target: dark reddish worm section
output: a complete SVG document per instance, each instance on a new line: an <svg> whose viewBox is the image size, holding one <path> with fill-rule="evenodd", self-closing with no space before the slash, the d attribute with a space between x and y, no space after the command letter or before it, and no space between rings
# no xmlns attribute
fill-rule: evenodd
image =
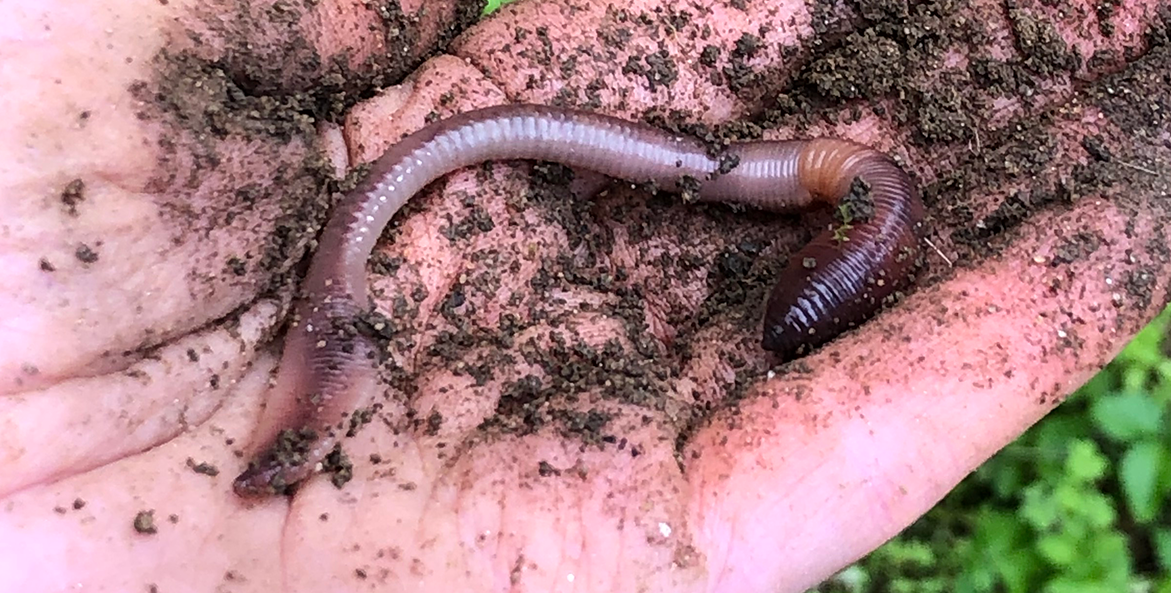
<svg viewBox="0 0 1171 593"><path fill-rule="evenodd" d="M834 139L735 143L716 153L701 142L645 125L589 112L533 105L506 105L468 112L431 124L392 147L374 163L367 178L339 204L322 235L296 307L277 379L257 429L258 454L233 484L238 495L249 497L280 493L311 475L345 433L348 416L376 390L376 344L357 330L356 316L369 308L366 281L366 262L381 231L407 200L443 174L488 160L523 159L551 161L633 182L651 182L672 192L686 188L702 201L728 202L774 211L803 210L819 204L834 206L858 187L874 208L867 218L827 230L794 255L773 290L766 309L762 347L788 359L825 342L876 313L907 282L918 253L918 231L924 210L912 180L888 156L860 144Z"/></svg>

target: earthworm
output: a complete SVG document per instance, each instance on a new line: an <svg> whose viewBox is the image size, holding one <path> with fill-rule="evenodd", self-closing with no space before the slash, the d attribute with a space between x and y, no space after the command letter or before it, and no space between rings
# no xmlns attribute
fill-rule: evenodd
<svg viewBox="0 0 1171 593"><path fill-rule="evenodd" d="M867 146L839 139L739 142L716 150L694 138L596 113L556 107L514 104L470 111L428 125L393 146L374 162L367 177L339 203L322 233L298 299L277 378L256 434L261 451L234 483L235 492L246 497L282 491L310 476L335 446L349 412L375 387L376 345L358 329L357 316L369 310L365 268L378 236L401 206L431 182L452 171L488 160L528 159L554 162L633 182L649 182L667 190L689 192L696 200L735 203L767 210L788 211L822 205L841 207L846 196L862 197L857 219L843 219L796 253L770 295L766 308L762 347L786 359L806 352L871 317L908 282L919 247L918 230L925 211L910 177L888 156Z"/></svg>

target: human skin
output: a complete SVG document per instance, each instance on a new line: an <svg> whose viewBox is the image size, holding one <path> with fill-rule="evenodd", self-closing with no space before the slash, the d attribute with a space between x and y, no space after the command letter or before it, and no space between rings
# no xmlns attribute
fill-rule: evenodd
<svg viewBox="0 0 1171 593"><path fill-rule="evenodd" d="M776 0L669 14L674 3L623 3L624 14L593 2L524 2L470 31L395 87L351 107L350 98L400 66L380 39L430 46L457 13L432 4L415 30L378 19L359 3L316 3L313 13L238 5L5 3L0 9L4 114L20 114L0 134L3 222L0 351L0 582L2 590L471 591L505 590L799 591L869 551L917 518L976 466L1040 418L1113 356L1168 301L1167 174L1171 162L1165 2L1126 2L1101 27L1092 2L1058 8L1028 3L1012 14L995 2L921 4L896 28L882 11L809 13L806 3ZM344 443L354 477L340 488L320 476L291 497L242 502L230 489L257 434L301 260L339 187L329 175L366 162L431 116L518 101L576 104L635 120L655 110L671 125L770 121L765 137L843 136L892 153L919 180L927 203L930 250L916 290L874 321L793 364L780 364L758 349L760 308L778 261L805 241L825 215L794 218L684 204L621 187L591 201L576 197L550 173L517 163L457 172L414 199L384 235L369 276L388 351L379 382L371 383L372 421ZM153 510L154 534L134 529L135 517ZM759 49L740 39L745 29L762 32Z"/></svg>

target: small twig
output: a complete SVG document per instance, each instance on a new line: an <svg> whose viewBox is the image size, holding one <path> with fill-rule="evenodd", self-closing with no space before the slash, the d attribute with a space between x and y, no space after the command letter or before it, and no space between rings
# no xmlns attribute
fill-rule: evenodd
<svg viewBox="0 0 1171 593"><path fill-rule="evenodd" d="M1159 174L1157 172L1138 165L1133 164L1122 160L1115 159L1115 162L1121 165L1153 176L1157 176Z"/></svg>
<svg viewBox="0 0 1171 593"><path fill-rule="evenodd" d="M928 239L924 237L924 241L946 262L949 267L953 267L953 262L933 243Z"/></svg>

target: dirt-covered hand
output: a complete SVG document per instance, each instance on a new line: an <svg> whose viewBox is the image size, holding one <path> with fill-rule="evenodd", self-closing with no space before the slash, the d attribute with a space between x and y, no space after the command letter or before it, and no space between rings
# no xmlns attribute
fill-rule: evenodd
<svg viewBox="0 0 1171 593"><path fill-rule="evenodd" d="M8 119L0 129L0 269L0 590L235 591L801 591L892 537L1109 360L1168 301L1171 146L1171 9L1167 1L1098 2L886 1L520 1L478 25L479 7L435 2L187 2L74 4L20 0L0 6L0 93ZM847 137L892 154L920 185L928 211L923 267L914 290L871 322L799 360L782 364L759 348L763 301L787 257L834 217L826 211L796 217L693 203L619 184L590 199L597 180L550 164L500 162L455 172L414 198L385 231L367 269L385 356L354 435L295 496L242 501L230 486L248 460L279 358L290 304L330 207L385 147L438 117L511 101L576 106L711 139Z"/></svg>

